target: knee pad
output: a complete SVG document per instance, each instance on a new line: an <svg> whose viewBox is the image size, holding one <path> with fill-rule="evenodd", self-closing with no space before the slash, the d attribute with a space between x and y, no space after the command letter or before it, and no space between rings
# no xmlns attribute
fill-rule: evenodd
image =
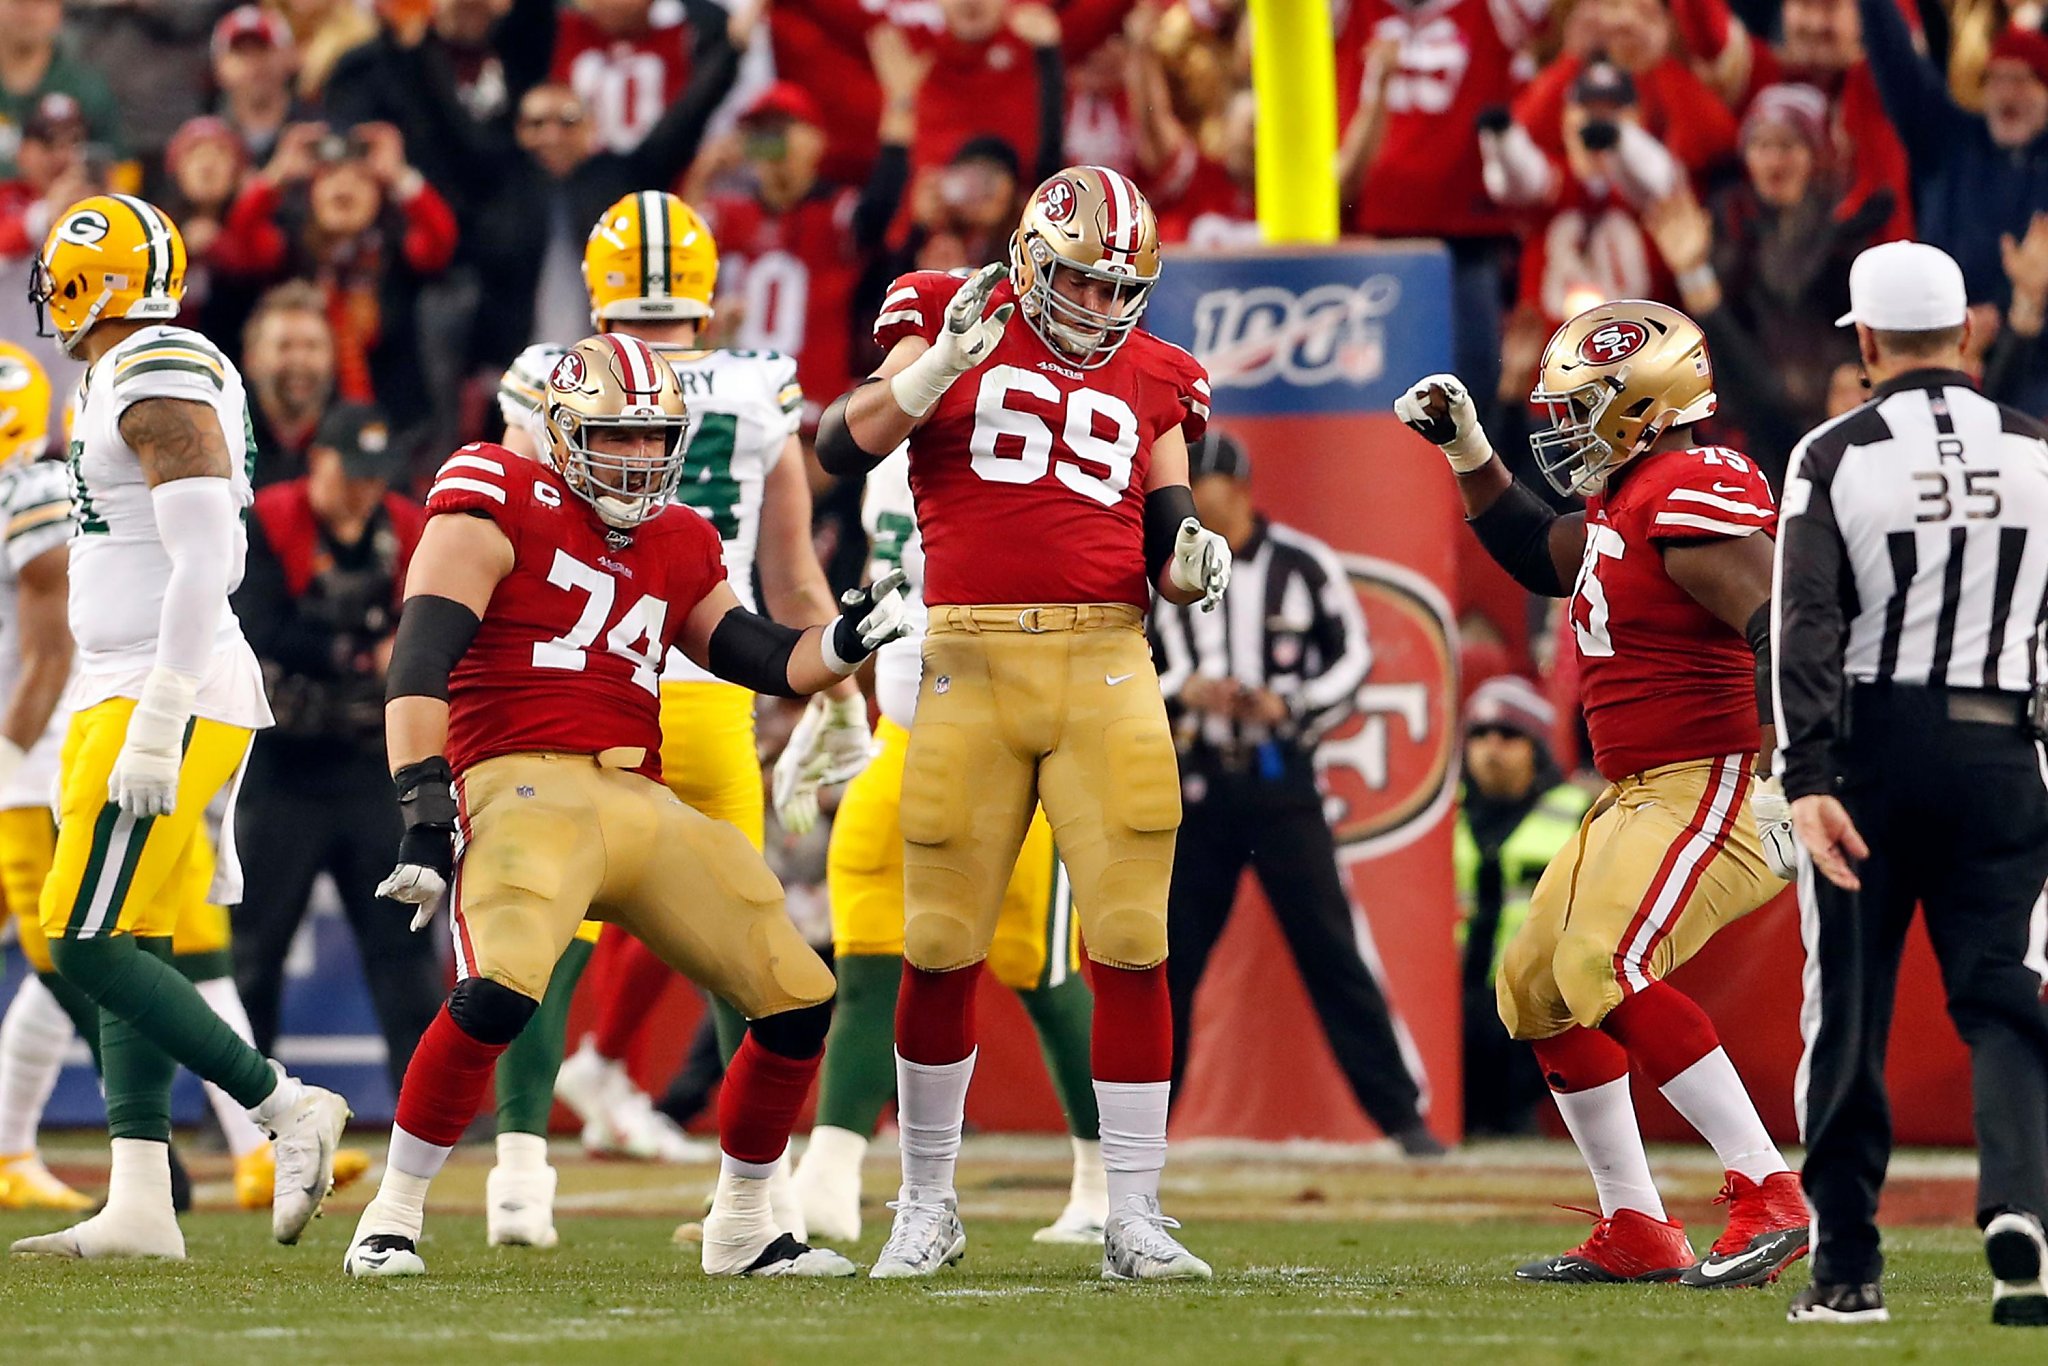
<svg viewBox="0 0 2048 1366"><path fill-rule="evenodd" d="M1549 1036L1565 1027L1562 1021L1544 1018L1544 1013L1534 1007L1537 1000L1555 998L1556 988L1552 979L1552 956L1528 934L1516 934L1503 953L1495 983L1497 1015L1511 1038L1526 1041Z"/></svg>
<svg viewBox="0 0 2048 1366"><path fill-rule="evenodd" d="M930 971L949 971L979 962L986 956L987 945L975 942L976 938L964 914L948 911L923 911L906 916L903 955L913 966Z"/></svg>
<svg viewBox="0 0 2048 1366"><path fill-rule="evenodd" d="M833 1012L829 1001L765 1016L749 1022L748 1030L764 1049L784 1057L801 1060L816 1057L823 1048Z"/></svg>
<svg viewBox="0 0 2048 1366"><path fill-rule="evenodd" d="M1166 960L1168 948L1166 916L1163 905L1156 909L1115 909L1093 916L1082 932L1089 959L1103 965L1130 970L1153 968Z"/></svg>
<svg viewBox="0 0 2048 1366"><path fill-rule="evenodd" d="M447 1008L454 1023L473 1038L488 1045L509 1045L522 1031L538 1009L538 1000L490 979L471 977L458 983L448 998Z"/></svg>
<svg viewBox="0 0 2048 1366"><path fill-rule="evenodd" d="M1604 936L1567 931L1558 942L1550 965L1557 991L1575 1024L1595 1029L1622 997L1615 973L1615 948Z"/></svg>

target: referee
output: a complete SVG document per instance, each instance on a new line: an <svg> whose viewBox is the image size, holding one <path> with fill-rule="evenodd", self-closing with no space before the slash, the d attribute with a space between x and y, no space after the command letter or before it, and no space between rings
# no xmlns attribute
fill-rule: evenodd
<svg viewBox="0 0 2048 1366"><path fill-rule="evenodd" d="M1812 1284L1791 1303L1792 1321L1872 1322L1885 1319L1876 1212L1892 1141L1883 1072L1901 950L1916 903L1923 906L1955 1025L1972 1054L1975 1129L1980 1153L1978 1216L1994 1281L1992 1320L2001 1324L2048 1326L2048 1253L2040 1218L2048 1209L2048 1012L2044 1012L2043 887L2048 878L2048 798L2038 732L2048 600L2048 426L1982 397L1962 368L1968 327L1963 276L1952 258L1930 245L1894 241L1861 253L1850 272L1851 313L1872 400L1809 434L1794 451L1779 523L1772 632L1779 767L1802 849L1798 885L1807 958L1797 1101L1807 1152L1803 1187L1815 1214Z"/></svg>
<svg viewBox="0 0 2048 1366"><path fill-rule="evenodd" d="M1161 602L1152 617L1153 640L1181 755L1184 809L1170 892L1168 978L1175 1027L1174 1082L1185 1070L1194 997L1211 952L1223 932L1247 866L1259 877L1338 1063L1363 1109L1409 1156L1435 1156L1445 1151L1420 1118L1418 1086L1408 1070L1382 993L1362 958L1313 764L1318 739L1349 714L1372 660L1362 611L1344 568L1322 542L1258 515L1250 499L1248 457L1238 441L1213 428L1190 453L1192 491L1203 523L1229 539L1236 568L1222 611L1200 613Z"/></svg>

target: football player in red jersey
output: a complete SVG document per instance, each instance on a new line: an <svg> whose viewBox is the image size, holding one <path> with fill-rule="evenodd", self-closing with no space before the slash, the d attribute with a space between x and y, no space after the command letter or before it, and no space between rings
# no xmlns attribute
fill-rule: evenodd
<svg viewBox="0 0 2048 1366"><path fill-rule="evenodd" d="M1519 1267L1518 1279L1553 1282L1676 1281L1703 1288L1766 1283L1806 1252L1808 1217L1796 1175L1787 1169L1702 1009L1664 979L1720 929L1781 891L1793 862L1788 809L1775 781L1754 775L1759 746L1768 755L1768 605L1775 507L1762 473L1737 451L1692 446L1689 429L1716 409L1710 360L1698 325L1663 304L1620 300L1570 318L1549 341L1533 398L1553 424L1531 440L1540 469L1560 493L1587 498L1584 512L1558 516L1495 457L1463 384L1447 374L1421 380L1394 405L1405 423L1442 449L1456 473L1469 524L1492 556L1531 592L1569 599L1583 707L1598 770L1611 784L1535 888L1528 918L1505 952L1497 984L1501 1017L1513 1037L1530 1041L1564 1118L1593 1175L1601 1210L1590 1238L1565 1254ZM1628 1086L1631 1058L1714 1148L1726 1171L1727 1227L1703 1260L1695 1257L1680 1223L1667 1218L1647 1163Z"/></svg>
<svg viewBox="0 0 2048 1366"><path fill-rule="evenodd" d="M661 785L658 681L670 647L753 690L794 697L829 688L903 628L900 578L847 594L836 622L800 632L745 611L725 579L719 535L694 510L672 504L683 469L684 401L676 373L643 341L610 334L581 341L554 366L543 402L548 449L537 463L487 443L463 447L444 464L428 497L429 522L413 559L389 676L386 735L406 828L395 869L379 893L419 906L422 925L450 881L458 982L414 1054L401 1089L385 1177L359 1225L343 1265L352 1276L417 1275L426 1189L477 1110L496 1061L533 1015L555 965L587 913L622 925L674 967L736 1006L751 1023L720 1094L721 1177L703 1235L703 1267L716 1275L852 1275L852 1264L779 1231L765 1190L814 1075L828 1024L832 976L785 916L781 889L744 834L685 805Z"/></svg>
<svg viewBox="0 0 2048 1366"><path fill-rule="evenodd" d="M905 968L897 1008L898 1099L904 1178L891 1234L872 1272L876 1277L929 1276L965 1253L953 1178L974 1051L973 995L1035 800L1044 808L1069 871L1096 989L1092 1058L1109 1195L1103 1274L1115 1278L1208 1278L1211 1269L1174 1240L1156 1197L1164 1158L1171 1045L1165 907L1180 806L1177 762L1142 624L1154 588L1173 602L1219 601L1229 577L1228 545L1198 523L1188 486L1187 440L1200 437L1208 416L1208 379L1192 356L1135 328L1160 268L1155 217L1135 185L1115 171L1086 165L1058 172L1035 191L1012 240L1010 267L990 266L967 278L924 271L900 277L887 292L874 334L889 353L873 378L828 408L817 451L829 472L861 474L907 439L910 479L925 550L929 631L906 760L901 820L905 838Z"/></svg>

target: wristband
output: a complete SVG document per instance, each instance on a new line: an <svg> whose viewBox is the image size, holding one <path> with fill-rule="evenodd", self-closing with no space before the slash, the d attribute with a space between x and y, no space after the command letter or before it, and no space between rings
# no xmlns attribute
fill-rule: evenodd
<svg viewBox="0 0 2048 1366"><path fill-rule="evenodd" d="M923 418L963 372L950 367L935 344L889 380L892 395L904 413L913 418Z"/></svg>

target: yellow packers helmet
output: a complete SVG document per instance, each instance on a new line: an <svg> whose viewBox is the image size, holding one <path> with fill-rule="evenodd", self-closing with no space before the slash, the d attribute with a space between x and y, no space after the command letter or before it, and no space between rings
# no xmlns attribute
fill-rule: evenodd
<svg viewBox="0 0 2048 1366"><path fill-rule="evenodd" d="M1082 368L1095 368L1107 362L1138 322L1160 273L1160 249L1156 216L1145 197L1125 175L1101 166L1077 166L1064 169L1040 185L1032 195L1010 244L1010 277L1024 317L1043 340ZM1060 288L1061 271L1080 278Z"/></svg>
<svg viewBox="0 0 2048 1366"><path fill-rule="evenodd" d="M606 323L635 320L655 321L710 318L718 265L717 247L711 231L696 211L674 194L644 190L624 197L608 208L592 230L585 246L583 270L594 326L604 330Z"/></svg>
<svg viewBox="0 0 2048 1366"><path fill-rule="evenodd" d="M33 460L43 455L48 448L52 392L50 382L43 367L29 351L12 343L0 342L0 466L18 459Z"/></svg>
<svg viewBox="0 0 2048 1366"><path fill-rule="evenodd" d="M687 410L679 381L667 361L640 339L614 334L586 338L563 354L549 374L542 409L546 434L546 456L577 494L585 499L609 526L630 530L657 515L673 498L683 473ZM623 436L635 432L660 436L654 448L593 450L592 438L606 433Z"/></svg>
<svg viewBox="0 0 2048 1366"><path fill-rule="evenodd" d="M1640 300L1617 300L1589 309L1561 325L1546 346L1531 403L1543 408L1551 426L1530 438L1536 463L1552 486L1565 495L1585 496L1599 490L1613 473L1668 431L1700 421L1715 413L1717 401L1704 333L1688 316L1663 304Z"/></svg>
<svg viewBox="0 0 2048 1366"><path fill-rule="evenodd" d="M74 355L82 339L99 320L171 321L177 316L185 287L187 251L176 225L158 208L134 196L104 193L79 201L61 214L51 228L31 272L29 298L38 313L38 336L55 336L66 355Z"/></svg>

